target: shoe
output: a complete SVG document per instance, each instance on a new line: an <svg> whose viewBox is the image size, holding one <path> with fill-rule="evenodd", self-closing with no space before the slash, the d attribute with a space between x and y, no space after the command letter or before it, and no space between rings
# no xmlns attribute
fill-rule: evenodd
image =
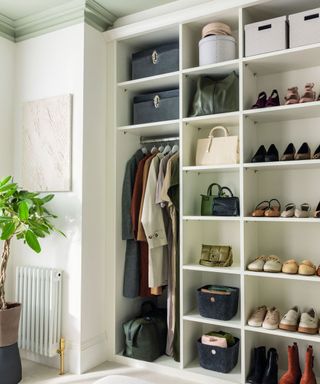
<svg viewBox="0 0 320 384"><path fill-rule="evenodd" d="M266 105L267 100L267 96L265 92L264 91L259 93L258 98L256 102L251 108L251 109L264 108Z"/></svg>
<svg viewBox="0 0 320 384"><path fill-rule="evenodd" d="M307 203L303 203L302 205L301 203L300 209L297 208L296 207L294 216L298 218L305 218L309 217L309 215L311 208L309 204Z"/></svg>
<svg viewBox="0 0 320 384"><path fill-rule="evenodd" d="M299 267L297 262L293 259L291 259L284 262L282 268L282 272L288 274L297 274L298 272Z"/></svg>
<svg viewBox="0 0 320 384"><path fill-rule="evenodd" d="M297 343L294 343L293 346L288 346L288 369L286 373L280 378L279 383L280 384L299 384L302 376L300 367L299 358L299 354L298 347Z"/></svg>
<svg viewBox="0 0 320 384"><path fill-rule="evenodd" d="M305 86L305 91L301 98L299 102L302 103L308 102L312 102L316 100L316 93L313 89L314 85L314 83L310 82L312 83L307 83Z"/></svg>
<svg viewBox="0 0 320 384"><path fill-rule="evenodd" d="M250 317L248 321L248 325L254 327L261 327L267 313L267 307L263 305L264 306L257 307L254 311Z"/></svg>
<svg viewBox="0 0 320 384"><path fill-rule="evenodd" d="M265 212L265 216L268 217L280 217L281 206L280 202L276 199L271 199L269 202L269 207ZM274 203L275 201L276 205L272 204L273 201Z"/></svg>
<svg viewBox="0 0 320 384"><path fill-rule="evenodd" d="M274 273L278 273L281 272L282 268L282 264L279 258L280 257L278 257L274 255L271 255L267 257L267 260L263 267L264 272Z"/></svg>
<svg viewBox="0 0 320 384"><path fill-rule="evenodd" d="M280 314L279 310L274 307L270 308L269 308L262 324L262 326L264 329L273 330L278 329L280 321Z"/></svg>
<svg viewBox="0 0 320 384"><path fill-rule="evenodd" d="M308 346L306 354L304 371L301 379L300 384L315 384L317 383L315 375L313 371L314 359L312 346Z"/></svg>
<svg viewBox="0 0 320 384"><path fill-rule="evenodd" d="M315 219L316 218L320 218L320 202L319 202L315 211L313 215Z"/></svg>
<svg viewBox="0 0 320 384"><path fill-rule="evenodd" d="M282 318L279 325L279 328L283 330L296 332L298 330L298 326L301 313L300 312L299 307L295 306L289 310Z"/></svg>
<svg viewBox="0 0 320 384"><path fill-rule="evenodd" d="M301 275L307 276L311 276L315 274L316 272L316 266L309 260L303 260L301 264L299 266L298 273Z"/></svg>
<svg viewBox="0 0 320 384"><path fill-rule="evenodd" d="M308 312L304 312L301 316L300 321L298 328L298 332L303 333L311 334L315 334L318 333L318 324L319 322L318 317L314 309L312 307Z"/></svg>
<svg viewBox="0 0 320 384"><path fill-rule="evenodd" d="M261 145L251 160L252 163L260 162L264 162L265 160L265 156L267 152L264 146L265 145Z"/></svg>
<svg viewBox="0 0 320 384"><path fill-rule="evenodd" d="M251 359L251 364L248 376L246 382L252 384L260 384L262 381L266 368L266 349L264 346L260 346L262 347L254 348L253 351Z"/></svg>
<svg viewBox="0 0 320 384"><path fill-rule="evenodd" d="M265 156L265 162L270 162L279 161L279 154L277 149L274 144L271 144Z"/></svg>
<svg viewBox="0 0 320 384"><path fill-rule="evenodd" d="M313 156L312 159L320 159L320 144L315 151Z"/></svg>
<svg viewBox="0 0 320 384"><path fill-rule="evenodd" d="M285 150L280 160L283 161L289 161L294 160L295 154L296 154L296 150L293 144L294 143L290 143Z"/></svg>
<svg viewBox="0 0 320 384"><path fill-rule="evenodd" d="M301 146L296 154L295 153L294 159L297 160L306 160L311 159L311 151L309 146L305 141Z"/></svg>
<svg viewBox="0 0 320 384"><path fill-rule="evenodd" d="M263 377L262 384L278 384L278 354L276 349L274 348L270 348L267 355L267 360L266 369Z"/></svg>
<svg viewBox="0 0 320 384"><path fill-rule="evenodd" d="M316 274L318 276L320 276L320 264L317 269Z"/></svg>
<svg viewBox="0 0 320 384"><path fill-rule="evenodd" d="M269 201L262 201L257 205L251 215L254 217L261 217L265 216L265 212L270 208L270 204Z"/></svg>
<svg viewBox="0 0 320 384"><path fill-rule="evenodd" d="M295 87L288 88L287 93L287 94L285 97L285 105L294 104L299 103L300 99L300 96L298 92L298 87L295 86Z"/></svg>
<svg viewBox="0 0 320 384"><path fill-rule="evenodd" d="M292 217L294 216L296 205L293 203L289 203L285 205L285 210L281 212L281 217L287 218Z"/></svg>
<svg viewBox="0 0 320 384"><path fill-rule="evenodd" d="M247 268L249 271L258 272L262 272L263 270L264 264L265 264L267 260L267 256L262 255L262 256L257 257L256 259L248 264Z"/></svg>
<svg viewBox="0 0 320 384"><path fill-rule="evenodd" d="M280 101L278 91L275 89L274 89L269 97L266 102L265 107L271 107L278 106L280 105Z"/></svg>

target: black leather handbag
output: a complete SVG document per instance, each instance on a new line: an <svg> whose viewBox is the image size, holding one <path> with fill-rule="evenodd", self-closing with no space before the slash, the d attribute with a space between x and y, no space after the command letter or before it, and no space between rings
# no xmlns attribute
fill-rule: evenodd
<svg viewBox="0 0 320 384"><path fill-rule="evenodd" d="M225 186L221 188L219 192L219 196L214 198L213 205L213 211L212 215L215 216L239 216L240 214L240 207L239 198L234 196L232 192L228 187ZM227 191L230 195L231 196L226 195L224 191Z"/></svg>

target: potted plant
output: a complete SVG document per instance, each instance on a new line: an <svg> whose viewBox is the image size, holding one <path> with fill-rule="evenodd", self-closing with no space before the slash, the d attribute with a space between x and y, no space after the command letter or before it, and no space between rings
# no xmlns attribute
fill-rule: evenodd
<svg viewBox="0 0 320 384"><path fill-rule="evenodd" d="M17 345L19 324L21 307L21 303L10 303L6 301L5 290L6 275L8 263L10 255L10 247L11 243L14 238L21 240L34 251L38 253L42 250L38 239L50 235L53 231L65 235L53 226L51 220L57 217L46 208L46 204L54 198L53 194L42 196L38 193L22 190L13 180L10 175L0 181L0 238L3 242L3 248L0 263L0 377L4 377L8 383L18 383L21 379L21 366L20 357Z"/></svg>

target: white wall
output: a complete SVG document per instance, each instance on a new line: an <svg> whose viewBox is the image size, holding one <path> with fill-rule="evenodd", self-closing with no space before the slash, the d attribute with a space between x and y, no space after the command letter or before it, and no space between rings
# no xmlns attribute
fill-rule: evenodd
<svg viewBox="0 0 320 384"><path fill-rule="evenodd" d="M55 235L41 242L43 250L41 254L36 254L26 248L22 242L15 242L11 266L11 277L16 265L30 265L60 268L64 271L63 292L63 335L66 339L66 368L71 371L79 373L81 369L81 276L81 269L82 251L81 247L82 225L82 198L83 178L82 172L83 158L83 121L84 51L84 23L67 28L24 41L16 44L16 76L14 121L15 119L14 173L19 181L21 170L21 159L20 152L21 146L22 112L23 102L64 94L73 94L73 133L72 156L72 192L58 193L51 205L52 209L59 217L56 223L57 227L66 233L67 239ZM52 365L58 365L58 357L47 360L28 354L27 357Z"/></svg>
<svg viewBox="0 0 320 384"><path fill-rule="evenodd" d="M106 319L107 294L106 281L107 260L106 249L106 215L108 203L106 196L107 184L106 157L106 45L102 33L89 26L85 25L84 74L84 118L83 187L82 249L81 322L81 341L82 349L81 368L83 372L106 360L107 350L106 330L107 326Z"/></svg>

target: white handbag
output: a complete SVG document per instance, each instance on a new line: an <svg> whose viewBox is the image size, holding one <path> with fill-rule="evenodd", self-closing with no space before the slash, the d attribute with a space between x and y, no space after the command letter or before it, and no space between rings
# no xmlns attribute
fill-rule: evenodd
<svg viewBox="0 0 320 384"><path fill-rule="evenodd" d="M239 140L238 136L230 136L228 131L225 127L221 126L217 126L212 128L209 134L208 138L202 139L197 140L196 161L196 165L213 165L234 164L239 163ZM213 134L218 131L223 131L224 135L218 137Z"/></svg>

